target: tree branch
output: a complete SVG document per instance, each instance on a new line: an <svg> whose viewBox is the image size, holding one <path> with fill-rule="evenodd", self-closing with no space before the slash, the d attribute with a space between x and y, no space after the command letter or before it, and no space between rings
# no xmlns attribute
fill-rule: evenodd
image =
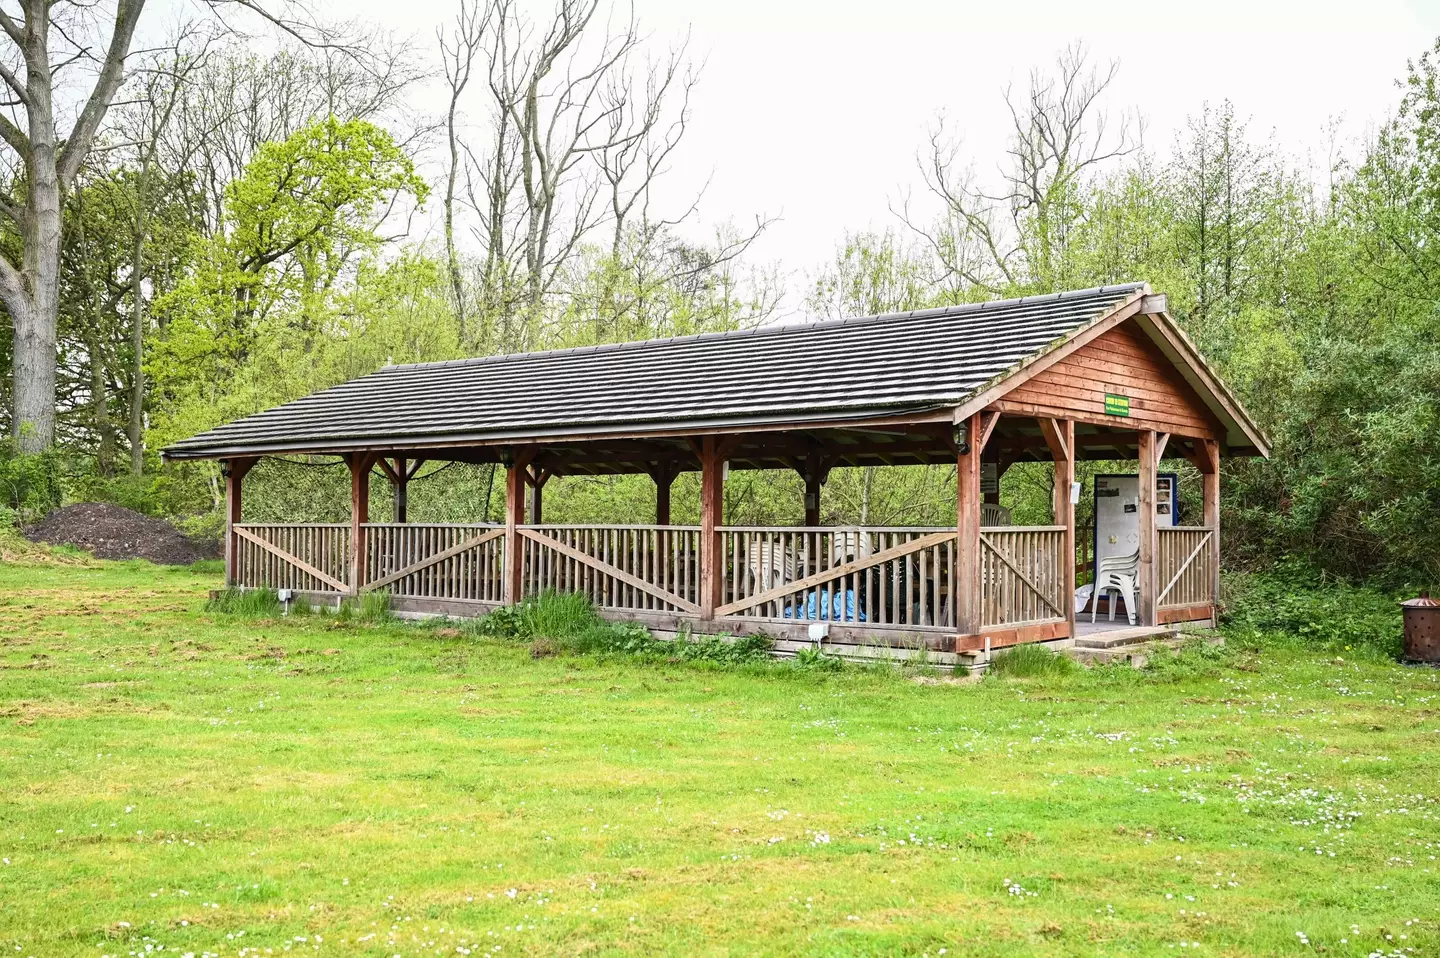
<svg viewBox="0 0 1440 958"><path fill-rule="evenodd" d="M146 0L120 0L117 8L114 28L104 62L94 88L59 157L57 169L62 189L68 189L92 144L99 126L123 77L123 68L135 29Z"/></svg>

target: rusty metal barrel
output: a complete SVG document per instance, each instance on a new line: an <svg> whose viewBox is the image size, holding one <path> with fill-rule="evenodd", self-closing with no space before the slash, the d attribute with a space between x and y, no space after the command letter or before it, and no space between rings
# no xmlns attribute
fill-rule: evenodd
<svg viewBox="0 0 1440 958"><path fill-rule="evenodd" d="M1422 591L1420 597L1401 602L1404 621L1404 656L1407 661L1440 664L1440 600L1431 598L1428 591Z"/></svg>

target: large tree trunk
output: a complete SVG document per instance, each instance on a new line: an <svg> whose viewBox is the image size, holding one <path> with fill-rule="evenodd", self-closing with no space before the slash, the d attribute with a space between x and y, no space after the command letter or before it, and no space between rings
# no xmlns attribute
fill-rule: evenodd
<svg viewBox="0 0 1440 958"><path fill-rule="evenodd" d="M13 362L14 408L12 428L20 452L31 454L44 452L52 445L55 431L56 355L56 307L52 296L47 309L22 292L18 295L6 297L6 305L11 315L14 328Z"/></svg>
<svg viewBox="0 0 1440 958"><path fill-rule="evenodd" d="M25 0L23 22L17 24L7 11L0 11L0 28L24 57L25 75L23 83L9 70L0 75L24 107L28 127L23 132L7 118L0 125L0 137L18 156L24 168L26 202L23 211L4 209L19 227L23 250L20 268L0 256L0 299L10 313L14 329L14 412L11 426L22 453L44 453L54 442L56 418L56 346L62 225L61 206L65 187L75 179L122 78L123 66L145 0L122 0L117 4L112 34L92 90L61 149L54 118L54 78L48 45L52 17L51 0Z"/></svg>

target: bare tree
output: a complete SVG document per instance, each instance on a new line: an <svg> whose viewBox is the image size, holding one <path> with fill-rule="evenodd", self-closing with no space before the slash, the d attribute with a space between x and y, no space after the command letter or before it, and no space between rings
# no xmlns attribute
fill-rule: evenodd
<svg viewBox="0 0 1440 958"><path fill-rule="evenodd" d="M11 96L3 105L24 116L0 114L0 137L13 154L25 182L25 206L0 201L0 213L14 224L22 241L20 263L0 255L0 298L9 313L14 327L14 382L12 427L22 452L37 453L48 449L54 440L56 417L56 353L63 196L79 172L123 78L124 65L145 0L118 0L109 14L99 4L59 5L47 0L19 0L14 7L0 6L0 26L11 47L0 53L0 75ZM93 73L84 102L67 135L57 128L57 95L87 84L78 75L83 69ZM108 41L97 42L108 26Z"/></svg>
<svg viewBox="0 0 1440 958"><path fill-rule="evenodd" d="M624 84L617 82L641 40L633 15L616 24L608 20L589 43L584 42L599 10L599 0L561 0L543 35L518 9L515 0L496 0L487 25L491 63L490 89L501 121L496 125L491 162L501 175L490 178L491 224L510 208L510 195L501 192L509 177L503 172L507 156L514 164L521 200L520 252L524 270L523 301L530 316L536 318L560 270L587 234L603 220L603 208L598 208L599 184L591 158L642 136L644 130L628 129L612 138L611 118L627 109ZM505 235L491 228L491 244Z"/></svg>
<svg viewBox="0 0 1440 958"><path fill-rule="evenodd" d="M1008 165L1001 170L1003 188L993 193L977 186L972 171L959 162L959 144L948 132L943 117L918 161L928 190L943 204L945 214L938 228L920 226L904 207L900 216L916 230L963 282L989 290L1030 285L1049 288L1065 285L1065 254L1070 233L1083 216L1081 194L1089 178L1106 163L1121 158L1138 149L1140 132L1126 115L1113 124L1097 103L1117 75L1118 64L1113 62L1103 70L1089 65L1087 52L1077 44L1058 54L1053 75L1033 70L1025 95L1005 92L1011 120Z"/></svg>
<svg viewBox="0 0 1440 958"><path fill-rule="evenodd" d="M475 0L461 0L459 12L448 39L443 28L437 29L443 69L450 93L446 119L446 132L449 160L444 201L444 229L448 272L457 315L459 339L463 346L468 340L465 292L459 255L455 240L454 226L457 178L460 167L460 154L457 130L457 117L460 99L471 79L475 57L483 41L485 24L490 15L489 8L481 10Z"/></svg>
<svg viewBox="0 0 1440 958"><path fill-rule="evenodd" d="M151 233L152 207L159 177L162 186L172 185L175 179L160 168L160 149L192 76L205 64L212 36L188 24L177 32L167 49L152 54L137 75L133 103L121 105L121 131L135 151L136 174L130 236L130 259L129 285L131 324L130 410L126 431L130 449L130 470L136 477L143 473L146 383L144 364L146 320L144 287L151 270L145 254Z"/></svg>

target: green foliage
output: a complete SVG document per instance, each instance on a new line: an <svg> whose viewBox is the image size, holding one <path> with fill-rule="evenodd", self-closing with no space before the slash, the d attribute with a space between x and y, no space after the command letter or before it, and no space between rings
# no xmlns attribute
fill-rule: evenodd
<svg viewBox="0 0 1440 958"><path fill-rule="evenodd" d="M1227 638L1240 644L1297 643L1339 652L1363 652L1397 657L1401 652L1402 619L1397 596L1373 588L1353 585L1293 560L1266 572L1232 574L1225 579L1227 610L1221 627Z"/></svg>
<svg viewBox="0 0 1440 958"><path fill-rule="evenodd" d="M281 615L282 609L276 590L271 589L238 589L230 588L222 591L208 600L205 607L207 612L246 618L272 618Z"/></svg>
<svg viewBox="0 0 1440 958"><path fill-rule="evenodd" d="M5 518L2 524L11 525L34 521L62 503L64 452L54 450L38 455L18 455L13 439L0 440L0 509L5 509Z"/></svg>
<svg viewBox="0 0 1440 958"><path fill-rule="evenodd" d="M681 636L670 642L658 640L641 624L630 622L608 622L600 617L586 598L577 594L548 591L516 605L498 608L475 622L472 628L478 635L532 642L532 654L540 657L555 654L562 649L578 653L631 655L652 658L669 658L687 662L704 662L726 667L767 660L771 642L767 637L756 635L734 638L718 636Z"/></svg>
<svg viewBox="0 0 1440 958"><path fill-rule="evenodd" d="M825 652L821 648L808 646L797 650L791 660L793 666L798 669L806 671L823 672L836 672L843 671L846 666L845 661L838 656Z"/></svg>
<svg viewBox="0 0 1440 958"><path fill-rule="evenodd" d="M154 305L163 320L164 335L155 342L146 368L164 402L152 437L159 444L376 368L401 345L398 359L429 347L453 348L453 335L437 334L417 313L434 312L441 278L432 263L409 256L383 266L376 258L384 242L377 231L384 209L406 196L421 203L428 189L409 158L387 133L367 121L330 118L304 128L285 141L262 145L241 177L226 187L222 229L196 243L190 272ZM412 332L375 336L386 306L404 311ZM332 348L337 337L348 345L372 344L357 356L354 350Z"/></svg>
<svg viewBox="0 0 1440 958"><path fill-rule="evenodd" d="M1138 674L1146 681L1175 682L1213 676L1234 664L1237 652L1229 645L1208 641L1203 638L1195 638L1186 641L1177 648L1172 649L1162 645L1152 646L1147 653L1147 661ZM1115 667L1135 674L1134 669L1127 666Z"/></svg>
<svg viewBox="0 0 1440 958"><path fill-rule="evenodd" d="M1070 658L1037 644L1018 646L995 654L985 674L999 678L1051 678L1072 676L1082 671L1081 667Z"/></svg>
<svg viewBox="0 0 1440 958"><path fill-rule="evenodd" d="M718 665L735 665L769 660L773 643L769 637L758 634L736 637L709 635L703 636L681 635L670 644L668 652L683 661L714 663Z"/></svg>

